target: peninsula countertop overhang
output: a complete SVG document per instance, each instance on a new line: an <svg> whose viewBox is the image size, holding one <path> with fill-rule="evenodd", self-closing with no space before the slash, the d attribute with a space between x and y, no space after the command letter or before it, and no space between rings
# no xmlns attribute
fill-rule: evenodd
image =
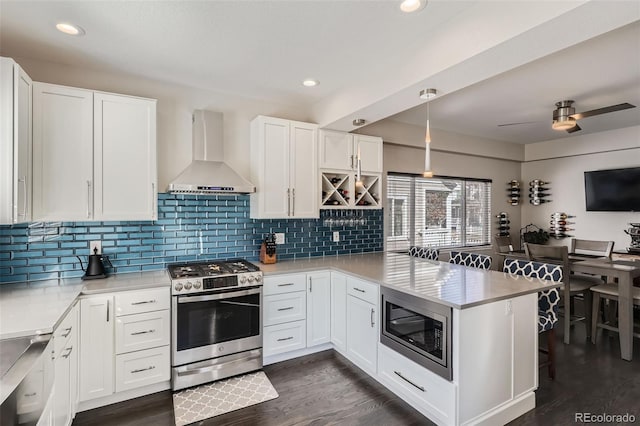
<svg viewBox="0 0 640 426"><path fill-rule="evenodd" d="M377 252L373 253L321 257L296 260L287 260L267 265L258 263L265 276L278 274L310 272L322 270L330 270L341 272L435 302L449 306L455 309L463 309L559 287L562 283L533 278L529 278L497 271L489 271L442 262L412 257L399 253Z"/></svg>

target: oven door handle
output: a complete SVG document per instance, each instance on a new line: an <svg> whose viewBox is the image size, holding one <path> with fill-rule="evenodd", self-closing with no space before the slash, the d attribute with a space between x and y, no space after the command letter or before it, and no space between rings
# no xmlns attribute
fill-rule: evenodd
<svg viewBox="0 0 640 426"><path fill-rule="evenodd" d="M185 295L183 296L178 296L178 303L187 303L209 301L217 300L226 299L234 297L238 297L255 294L259 294L261 292L261 288L254 288L252 289L239 291L219 293L215 294L208 295L190 296Z"/></svg>

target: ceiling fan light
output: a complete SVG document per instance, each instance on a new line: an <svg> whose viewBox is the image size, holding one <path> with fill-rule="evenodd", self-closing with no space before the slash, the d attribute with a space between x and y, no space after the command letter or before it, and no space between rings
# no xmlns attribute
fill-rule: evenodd
<svg viewBox="0 0 640 426"><path fill-rule="evenodd" d="M575 119L571 117L558 117L558 119L554 120L552 124L552 128L555 130L562 131L570 129L576 126L577 123Z"/></svg>

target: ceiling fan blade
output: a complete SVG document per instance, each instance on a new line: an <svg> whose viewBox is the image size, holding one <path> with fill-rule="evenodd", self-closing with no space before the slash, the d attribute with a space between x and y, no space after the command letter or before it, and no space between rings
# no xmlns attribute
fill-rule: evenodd
<svg viewBox="0 0 640 426"><path fill-rule="evenodd" d="M636 106L628 103L619 104L587 111L581 113L577 113L569 116L578 120L588 117L618 111L633 108Z"/></svg>
<svg viewBox="0 0 640 426"><path fill-rule="evenodd" d="M512 123L498 124L497 126L499 127L503 127L516 125L527 124L539 123L542 121L530 121L528 122L518 122Z"/></svg>
<svg viewBox="0 0 640 426"><path fill-rule="evenodd" d="M576 124L575 126L565 131L568 133L571 133L576 132L581 130L580 126Z"/></svg>

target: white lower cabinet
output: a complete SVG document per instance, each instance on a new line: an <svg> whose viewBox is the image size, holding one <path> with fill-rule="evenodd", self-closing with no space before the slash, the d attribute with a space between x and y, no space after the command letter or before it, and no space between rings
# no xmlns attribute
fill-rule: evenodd
<svg viewBox="0 0 640 426"><path fill-rule="evenodd" d="M60 324L54 331L54 385L52 411L53 419L54 426L65 426L70 425L76 413L78 401L78 308L76 303L72 308Z"/></svg>
<svg viewBox="0 0 640 426"><path fill-rule="evenodd" d="M269 326L264 328L263 343L263 347L264 357L306 348L306 320L301 321L297 321Z"/></svg>
<svg viewBox="0 0 640 426"><path fill-rule="evenodd" d="M344 353L346 350L346 302L347 302L346 283L347 277L343 274L335 272L331 272L331 342L339 352Z"/></svg>
<svg viewBox="0 0 640 426"><path fill-rule="evenodd" d="M376 306L368 302L348 294L347 299L347 356L352 362L371 375L375 375L377 370L378 316L378 310Z"/></svg>
<svg viewBox="0 0 640 426"><path fill-rule="evenodd" d="M144 290L104 294L89 296L81 300L80 307L81 328L80 351L80 401L87 401L110 396L117 393L170 380L170 374L170 297L170 291L168 287Z"/></svg>
<svg viewBox="0 0 640 426"><path fill-rule="evenodd" d="M330 272L319 272L317 273L307 274L307 346L310 347L330 342L331 338L331 277Z"/></svg>

